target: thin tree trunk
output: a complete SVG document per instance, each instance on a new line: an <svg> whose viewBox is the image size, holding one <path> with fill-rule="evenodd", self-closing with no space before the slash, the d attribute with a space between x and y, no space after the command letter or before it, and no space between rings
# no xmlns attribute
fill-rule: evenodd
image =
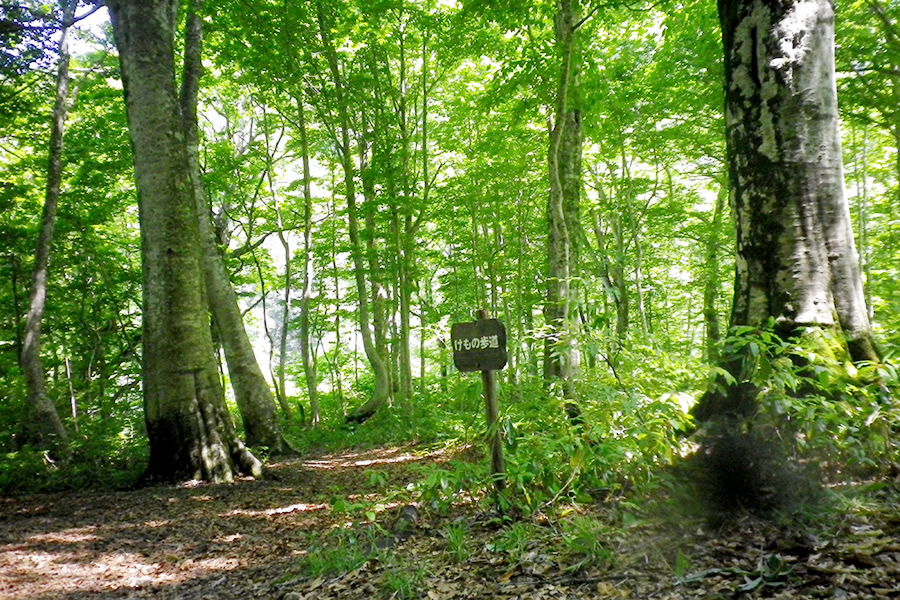
<svg viewBox="0 0 900 600"><path fill-rule="evenodd" d="M703 294L703 312L705 331L706 360L712 363L718 359L718 346L720 335L719 315L716 304L719 291L720 282L718 274L719 268L719 232L725 203L727 199L728 191L726 187L722 186L718 194L713 213L711 226L706 243L706 257L705 264L706 278Z"/></svg>
<svg viewBox="0 0 900 600"><path fill-rule="evenodd" d="M580 133L580 117L578 113L576 88L578 55L576 37L579 15L578 0L560 0L555 20L556 44L561 63L548 154L550 187L548 213L548 283L546 307L546 322L550 331L545 345L544 372L545 379L557 378L561 381L567 414L574 422L580 419L574 382L577 371L578 353L571 321L571 293L572 275L570 271L572 246L567 219L567 194L574 186L569 179L580 176L574 165L567 164L581 154L580 149L576 151L573 146L580 142L576 138Z"/></svg>
<svg viewBox="0 0 900 600"><path fill-rule="evenodd" d="M269 192L272 202L271 206L276 218L276 233L285 255L284 298L277 339L268 327L266 316L264 314L264 321L267 337L270 343L269 370L275 384L275 397L286 417L290 419L292 415L292 409L286 392L284 366L287 349L287 338L290 328L290 293L292 282L292 271L290 246L284 234L284 225L274 179L274 158L285 135L283 126L273 144L270 137L268 117L265 107L261 107L262 111L263 132L266 149L266 168L263 176L268 183ZM265 294L264 277L258 262L257 267L263 291L265 314ZM274 361L276 338L278 343L278 361ZM302 413L302 405L298 405Z"/></svg>
<svg viewBox="0 0 900 600"><path fill-rule="evenodd" d="M619 345L623 344L627 336L630 325L630 301L626 284L625 262L626 258L626 248L622 213L617 211L611 225L615 248L615 258L612 275L616 291L616 307L617 311L616 330L616 340Z"/></svg>
<svg viewBox="0 0 900 600"><path fill-rule="evenodd" d="M855 175L858 199L857 206L859 268L863 278L863 287L868 316L871 321L874 317L871 295L871 279L869 237L869 203L867 179L868 175L868 129L864 126L862 137L862 150L854 149L854 155ZM854 128L853 142L855 147L856 141L855 130ZM859 164L861 154L861 165Z"/></svg>
<svg viewBox="0 0 900 600"><path fill-rule="evenodd" d="M422 177L423 185L422 206L427 210L431 185L429 170L429 164L430 156L428 146L428 110L429 88L428 78L429 68L429 56L428 51L429 33L426 29L423 33L422 42L422 122L421 126L422 134ZM425 305L422 300L423 288L421 282L418 291L420 308L419 327L420 362L420 399L425 400L427 395L426 372L425 336L426 332L425 323ZM430 281L426 281L425 285L430 288ZM408 243L413 246L412 239ZM426 293L430 295L430 289Z"/></svg>
<svg viewBox="0 0 900 600"><path fill-rule="evenodd" d="M333 381L332 386L336 389L340 407L341 417L346 417L346 409L344 400L342 375L340 369L342 330L341 332L341 300L339 271L337 261L337 240L336 229L333 228L331 242L331 261L333 277L335 316L334 325L335 339L332 366ZM337 208L335 198L332 197L331 213L330 218L337 219ZM335 189L334 180L330 189Z"/></svg>
<svg viewBox="0 0 900 600"><path fill-rule="evenodd" d="M22 313L21 306L21 300L19 290L19 278L22 270L19 258L15 253L8 254L11 275L10 280L10 287L13 303L13 312L15 324L15 334L16 338L15 342L16 356L17 362L21 363L23 348L23 325L19 317Z"/></svg>
<svg viewBox="0 0 900 600"><path fill-rule="evenodd" d="M404 320L408 323L408 313L405 319L403 314L405 300L403 288L405 276L404 272L403 244L401 240L401 224L400 211L396 204L391 209L391 234L393 239L392 248L396 267L393 280L392 327L392 346L395 350L391 353L393 368L393 380L397 399L401 406L408 409L409 391L408 383L405 379L407 372L404 368L404 361L409 359L408 332L406 338L406 348L404 352L404 337L403 326Z"/></svg>
<svg viewBox="0 0 900 600"><path fill-rule="evenodd" d="M580 330L578 319L580 296L579 274L581 258L578 233L580 229L581 209L581 199L583 188L582 170L583 136L580 108L581 104L577 82L576 80L570 93L572 107L566 115L565 132L560 149L560 175L563 194L563 210L566 223L566 232L568 239L568 264L569 288L568 311L566 327L571 340L570 358L572 362L570 369L570 377L576 378L580 370L580 352L578 341Z"/></svg>
<svg viewBox="0 0 900 600"><path fill-rule="evenodd" d="M378 211L378 201L375 190L374 173L366 155L364 145L360 143L360 168L363 187L364 209L364 222L366 245L366 259L370 275L370 282L372 309L372 321L374 340L376 351L384 360L390 360L390 355L388 345L388 323L386 303L385 272L380 263L379 254L377 225L375 216ZM389 387L393 393L393 377L389 381ZM393 194L395 190L390 190L388 194Z"/></svg>
<svg viewBox="0 0 900 600"><path fill-rule="evenodd" d="M317 387L317 373L316 364L310 354L310 303L312 292L313 251L312 244L312 216L313 206L311 188L311 173L309 157L309 146L305 110L302 97L297 100L303 171L304 222L303 231L303 254L302 291L299 320L300 336L300 349L310 406L310 427L316 427L320 420L320 408Z"/></svg>
<svg viewBox="0 0 900 600"><path fill-rule="evenodd" d="M27 390L26 405L31 417L25 423L24 437L26 441L61 453L68 442L68 436L53 402L47 394L44 367L40 356L41 326L46 304L49 263L63 168L63 150L65 123L68 111L69 63L68 38L76 3L70 0L60 2L63 18L60 36L56 83L55 101L52 118L45 199L32 276L28 312L26 316L20 363L23 370Z"/></svg>
<svg viewBox="0 0 900 600"><path fill-rule="evenodd" d="M608 235L601 222L600 211L596 208L591 208L589 212L591 219L591 229L598 248L593 257L596 267L596 271L605 289L604 306L605 311L607 297L611 299L616 312L615 345L619 346L624 340L628 325L628 304L626 291L624 287L624 269L622 265L624 254L624 241L621 234L621 226L614 223L612 228L615 246L613 268L614 274L611 274L610 261L607 255L608 249ZM608 207L609 203L605 190L600 179L599 172L592 170L594 182L593 186L598 194L600 207ZM590 244L585 243L585 248L591 248Z"/></svg>
<svg viewBox="0 0 900 600"><path fill-rule="evenodd" d="M372 308L372 323L376 353L392 366L393 358L388 342L389 334L387 260L380 257L379 238L376 216L380 209L379 199L376 190L376 169L373 163L377 163L387 175L387 196L395 203L396 195L393 160L389 147L392 142L382 145L385 108L389 103L382 93L381 74L378 64L377 51L380 43L373 37L370 41L367 55L375 99L372 128L359 136L358 146L360 178L363 186L364 238L366 242L366 256L369 272ZM388 385L391 395L386 402L391 403L398 378L392 368L388 368Z"/></svg>
<svg viewBox="0 0 900 600"><path fill-rule="evenodd" d="M643 260L639 220L635 214L634 207L634 197L632 177L624 145L621 149L622 157L622 186L619 197L620 201L624 203L624 215L630 230L630 239L633 244L634 252L634 275L637 306L637 314L641 328L641 334L645 339L649 334L649 328L645 303L643 283Z"/></svg>
<svg viewBox="0 0 900 600"><path fill-rule="evenodd" d="M342 161L348 210L348 226L358 298L360 332L362 337L364 350L373 372L375 384L371 398L348 415L347 420L355 422L361 422L371 417L379 407L387 401L390 395L389 375L382 357L377 352L370 327L369 309L367 299L367 285L362 244L359 233L355 188L355 172L352 159L350 139L350 121L337 54L334 47L321 0L316 3L318 22L321 38L330 70L334 87L339 118L339 133L338 148Z"/></svg>
<svg viewBox="0 0 900 600"><path fill-rule="evenodd" d="M516 249L515 260L516 264L515 291L515 308L517 317L515 321L516 333L516 342L512 354L512 360L514 367L517 371L515 375L518 382L517 392L519 402L524 401L524 380L528 374L528 365L530 358L526 352L529 348L522 345L526 343L525 314L526 310L525 293L526 288L525 277L525 237L524 226L525 217L522 210L516 210L515 214L516 224ZM521 194L518 200L521 201Z"/></svg>
<svg viewBox="0 0 900 600"><path fill-rule="evenodd" d="M284 294L281 319L281 330L279 336L279 356L276 371L278 382L278 389L287 403L286 378L286 369L288 346L288 338L290 334L290 315L291 289L293 282L293 270L291 262L292 254L288 239L284 234L281 213L276 201L275 206L279 229L278 238L281 244L285 259L284 284Z"/></svg>
<svg viewBox="0 0 900 600"><path fill-rule="evenodd" d="M202 268L207 302L218 340L222 345L235 398L244 426L247 444L251 446L266 446L274 455L286 451L288 447L280 432L273 395L260 369L244 325L241 311L222 257L217 246L205 189L202 182L199 158L199 129L197 117L197 108L202 67L203 24L201 15L202 0L194 0L187 20L181 93L180 100L197 215Z"/></svg>
<svg viewBox="0 0 900 600"><path fill-rule="evenodd" d="M405 403L410 403L412 394L412 373L410 347L410 322L412 285L410 275L412 268L416 232L413 226L412 216L413 212L413 201L410 182L412 176L410 172L411 156L411 138L409 130L409 119L407 101L407 77L405 35L405 26L402 22L398 35L400 55L399 68L399 120L402 146L401 163L402 188L404 201L402 208L403 238L402 242L398 239L397 248L399 296L398 300L400 313L398 358L399 362L400 393ZM398 223L398 238L401 230Z"/></svg>

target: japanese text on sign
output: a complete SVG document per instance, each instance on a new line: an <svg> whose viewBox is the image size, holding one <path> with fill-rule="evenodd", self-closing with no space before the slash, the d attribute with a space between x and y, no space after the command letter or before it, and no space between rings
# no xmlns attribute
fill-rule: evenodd
<svg viewBox="0 0 900 600"><path fill-rule="evenodd" d="M499 335L491 335L489 336L483 336L479 337L458 339L454 340L454 350L458 351L467 350L489 349L490 348L496 349L500 347Z"/></svg>
<svg viewBox="0 0 900 600"><path fill-rule="evenodd" d="M453 324L451 328L451 339L454 363L460 371L486 371L503 369L507 363L506 340L506 329L498 319L480 319L474 322Z"/></svg>

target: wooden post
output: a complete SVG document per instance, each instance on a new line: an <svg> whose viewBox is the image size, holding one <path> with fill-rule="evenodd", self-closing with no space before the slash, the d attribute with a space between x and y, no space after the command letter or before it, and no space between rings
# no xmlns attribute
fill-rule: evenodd
<svg viewBox="0 0 900 600"><path fill-rule="evenodd" d="M483 370L482 375L487 418L487 440L490 448L491 458L491 473L498 496L505 490L505 469L503 457L499 424L499 406L497 396L495 370ZM482 309L477 312L478 320L486 320L490 317L488 311Z"/></svg>
<svg viewBox="0 0 900 600"><path fill-rule="evenodd" d="M505 489L505 473L499 424L499 409L496 388L497 384L495 372L506 367L508 359L506 348L506 329L499 320L490 318L487 310L477 310L475 322L453 324L451 330L454 364L462 372L470 372L481 371L482 377L487 419L487 441L490 448L491 460L491 474L495 489L495 500L498 510L503 511L502 494Z"/></svg>

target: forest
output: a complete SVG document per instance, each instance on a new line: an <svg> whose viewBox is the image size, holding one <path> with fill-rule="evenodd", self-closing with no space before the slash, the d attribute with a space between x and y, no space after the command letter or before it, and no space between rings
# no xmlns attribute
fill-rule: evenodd
<svg viewBox="0 0 900 600"><path fill-rule="evenodd" d="M0 596L11 600L101 598L536 598L900 598L900 417L897 354L900 340L900 6L896 0L170 0L0 0ZM488 371L463 355L480 348L504 356Z"/></svg>

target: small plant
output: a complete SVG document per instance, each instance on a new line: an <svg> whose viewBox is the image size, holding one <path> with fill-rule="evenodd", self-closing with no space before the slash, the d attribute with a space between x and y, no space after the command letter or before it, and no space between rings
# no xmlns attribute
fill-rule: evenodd
<svg viewBox="0 0 900 600"><path fill-rule="evenodd" d="M528 548L536 543L543 537L543 533L539 527L533 524L517 522L513 524L499 534L495 540L487 544L488 551L504 553L508 555L511 561L517 562L525 555Z"/></svg>
<svg viewBox="0 0 900 600"><path fill-rule="evenodd" d="M420 564L414 565L407 562L402 562L388 567L384 574L382 591L387 599L410 600L416 598L421 598L425 577L427 573L426 568Z"/></svg>
<svg viewBox="0 0 900 600"><path fill-rule="evenodd" d="M452 523L445 528L444 532L447 542L447 549L450 556L454 562L462 562L469 558L470 551L468 546L467 533L467 527L462 523Z"/></svg>
<svg viewBox="0 0 900 600"><path fill-rule="evenodd" d="M689 571L691 563L690 558L679 549L675 558L674 564L672 566L675 576L680 579L685 577Z"/></svg>
<svg viewBox="0 0 900 600"><path fill-rule="evenodd" d="M477 495L480 489L488 484L488 477L484 464L475 465L459 461L451 461L446 468L429 466L421 467L414 465L413 469L422 473L423 477L416 485L422 502L431 509L441 512L448 510L453 503L459 501L468 494Z"/></svg>
<svg viewBox="0 0 900 600"><path fill-rule="evenodd" d="M564 529L562 539L564 545L570 554L578 560L566 570L577 570L588 564L604 566L608 566L612 561L612 554L609 548L609 540L611 536L611 532L608 526L593 518L582 516L576 516L564 523Z"/></svg>
<svg viewBox="0 0 900 600"><path fill-rule="evenodd" d="M348 573L360 567L372 557L374 546L365 539L361 539L353 532L341 529L331 531L324 541L324 544L312 547L301 560L301 566L304 572L313 577L324 575L330 576Z"/></svg>
<svg viewBox="0 0 900 600"><path fill-rule="evenodd" d="M385 471L370 469L364 472L368 485L371 487L379 489L384 489L387 484L387 475Z"/></svg>

